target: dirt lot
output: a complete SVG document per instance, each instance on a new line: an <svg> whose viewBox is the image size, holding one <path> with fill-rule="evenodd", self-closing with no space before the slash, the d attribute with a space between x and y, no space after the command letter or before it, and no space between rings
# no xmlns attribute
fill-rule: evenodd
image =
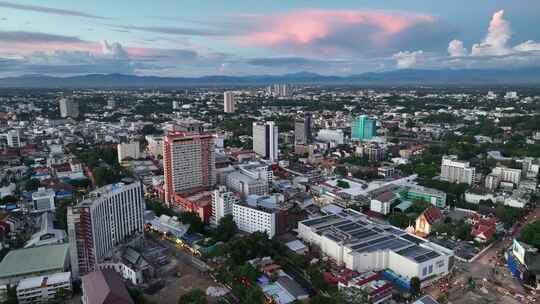
<svg viewBox="0 0 540 304"><path fill-rule="evenodd" d="M172 255L169 255L170 263L160 270L161 276L166 285L153 295L144 295L151 301L157 303L162 303L166 304L171 303L177 303L179 296L194 288L198 288L205 291L209 287L218 285L208 276L210 275L201 272L189 264L179 259ZM209 298L210 303L214 303L216 299ZM178 271L180 273L180 277L176 276Z"/></svg>

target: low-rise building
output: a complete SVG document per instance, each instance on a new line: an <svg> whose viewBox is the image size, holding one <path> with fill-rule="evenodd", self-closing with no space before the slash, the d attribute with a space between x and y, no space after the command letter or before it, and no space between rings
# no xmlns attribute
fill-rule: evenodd
<svg viewBox="0 0 540 304"><path fill-rule="evenodd" d="M71 272L63 272L44 276L38 276L25 279L20 281L16 289L17 299L19 304L36 303L49 303L55 300L60 300L69 297L72 291Z"/></svg>
<svg viewBox="0 0 540 304"><path fill-rule="evenodd" d="M55 191L52 189L39 188L36 192L32 193L32 206L33 210L40 212L53 211L55 210Z"/></svg>
<svg viewBox="0 0 540 304"><path fill-rule="evenodd" d="M437 207L431 206L424 210L418 217L415 222L415 233L420 236L427 236L431 233L431 229L434 224L442 220L443 216L441 212Z"/></svg>
<svg viewBox="0 0 540 304"><path fill-rule="evenodd" d="M53 212L47 212L42 214L39 220L40 230L32 235L31 239L25 244L25 248L42 246L47 245L64 243L67 236L65 231L61 229L54 229L53 224Z"/></svg>
<svg viewBox="0 0 540 304"><path fill-rule="evenodd" d="M69 244L59 244L57 245L51 245L13 250L6 255L0 264L0 285L7 284L16 285L19 281L36 276L52 274L60 272L66 272L69 268Z"/></svg>
<svg viewBox="0 0 540 304"><path fill-rule="evenodd" d="M416 237L392 226L379 224L369 219L365 214L349 209L345 209L339 214L334 214L310 219L300 222L298 226L298 234L305 242L318 246L324 254L330 258L337 264L359 272L389 270L407 281L414 277L418 277L425 285L437 278L447 275L454 265L454 256L452 251L421 238Z"/></svg>
<svg viewBox="0 0 540 304"><path fill-rule="evenodd" d="M82 277L82 295L81 300L82 304L132 304L134 303L125 286L119 274L117 274L114 270L106 269L88 273Z"/></svg>

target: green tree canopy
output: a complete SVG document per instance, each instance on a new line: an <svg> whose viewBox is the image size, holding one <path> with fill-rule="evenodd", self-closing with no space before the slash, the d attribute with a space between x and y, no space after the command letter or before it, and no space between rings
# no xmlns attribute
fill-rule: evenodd
<svg viewBox="0 0 540 304"><path fill-rule="evenodd" d="M232 215L228 215L220 219L219 224L216 230L216 234L215 237L217 241L221 241L226 242L230 240L238 231L238 228L236 224L233 219Z"/></svg>
<svg viewBox="0 0 540 304"><path fill-rule="evenodd" d="M178 301L178 304L206 304L208 303L205 292L203 290L199 289L194 289L181 296Z"/></svg>
<svg viewBox="0 0 540 304"><path fill-rule="evenodd" d="M528 225L522 230L518 239L536 248L540 249L540 220L536 220Z"/></svg>

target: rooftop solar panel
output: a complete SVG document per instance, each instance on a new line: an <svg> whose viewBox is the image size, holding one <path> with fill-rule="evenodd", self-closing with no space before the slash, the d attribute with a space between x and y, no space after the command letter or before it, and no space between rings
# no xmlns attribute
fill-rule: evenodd
<svg viewBox="0 0 540 304"><path fill-rule="evenodd" d="M362 241L361 240L374 235L377 235L377 233L371 230L367 229L364 228L353 233L350 233L351 237L360 241Z"/></svg>
<svg viewBox="0 0 540 304"><path fill-rule="evenodd" d="M403 238L413 242L417 244L421 244L426 242L425 241L412 235L408 234L405 234L401 236Z"/></svg>
<svg viewBox="0 0 540 304"><path fill-rule="evenodd" d="M343 225L336 228L344 232L347 232L355 230L360 228L362 227L356 224L352 223L352 224Z"/></svg>
<svg viewBox="0 0 540 304"><path fill-rule="evenodd" d="M320 218L304 221L303 224L307 226L311 226L319 224L324 222L327 221L327 218L323 217L324 218Z"/></svg>

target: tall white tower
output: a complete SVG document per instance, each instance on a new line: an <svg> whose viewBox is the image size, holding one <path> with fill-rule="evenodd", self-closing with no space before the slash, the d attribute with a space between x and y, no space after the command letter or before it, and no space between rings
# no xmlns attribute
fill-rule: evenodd
<svg viewBox="0 0 540 304"><path fill-rule="evenodd" d="M234 93L229 91L225 91L227 92L224 92L224 112L227 113L234 113L236 110L236 105Z"/></svg>
<svg viewBox="0 0 540 304"><path fill-rule="evenodd" d="M253 148L254 152L273 163L278 161L278 129L275 125L273 121L268 121L266 122L253 122Z"/></svg>

